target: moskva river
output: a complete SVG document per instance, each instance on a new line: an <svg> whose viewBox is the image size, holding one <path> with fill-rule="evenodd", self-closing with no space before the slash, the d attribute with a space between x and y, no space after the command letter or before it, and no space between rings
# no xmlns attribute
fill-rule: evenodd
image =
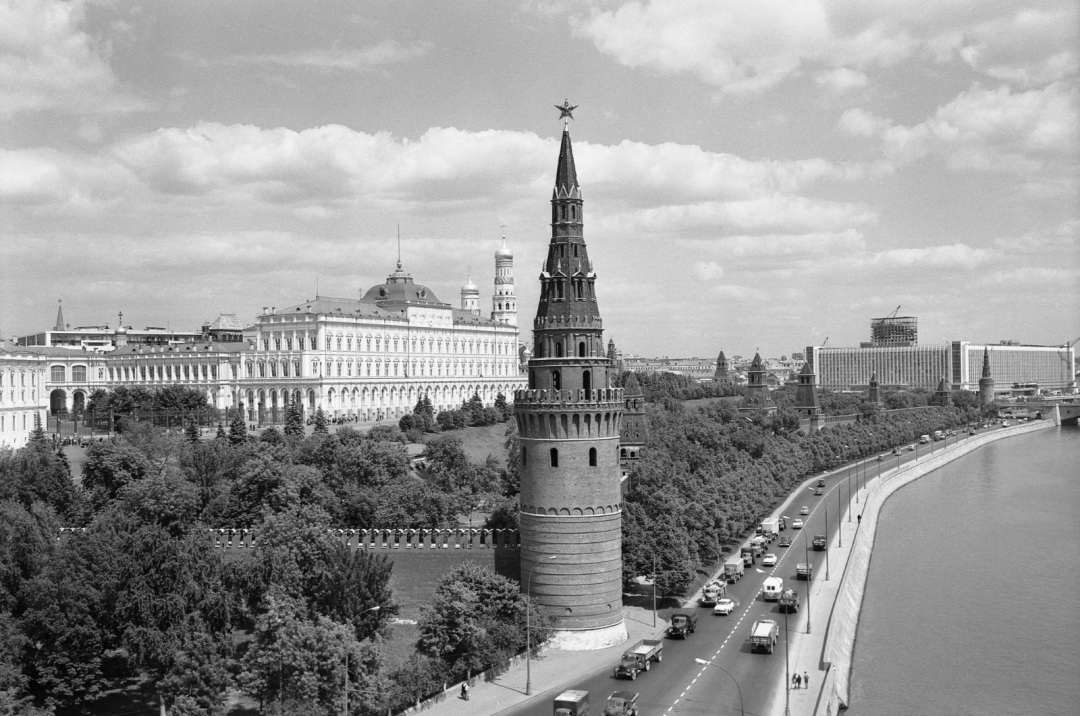
<svg viewBox="0 0 1080 716"><path fill-rule="evenodd" d="M992 443L902 488L886 502L881 513L856 640L849 716L1073 715L1080 713L1080 428L1063 426Z"/></svg>

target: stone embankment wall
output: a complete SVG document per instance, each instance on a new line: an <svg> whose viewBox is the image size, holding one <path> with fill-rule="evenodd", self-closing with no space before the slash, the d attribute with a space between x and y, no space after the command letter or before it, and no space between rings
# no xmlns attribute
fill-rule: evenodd
<svg viewBox="0 0 1080 716"><path fill-rule="evenodd" d="M942 466L991 442L1021 434L1054 427L1052 420L1042 420L1013 427L995 429L948 448L918 462L885 476L866 498L862 511L862 519L852 545L827 629L823 658L829 667L821 696L816 709L817 714L836 714L849 703L852 659L859 616L867 578L879 511L885 500L900 488Z"/></svg>

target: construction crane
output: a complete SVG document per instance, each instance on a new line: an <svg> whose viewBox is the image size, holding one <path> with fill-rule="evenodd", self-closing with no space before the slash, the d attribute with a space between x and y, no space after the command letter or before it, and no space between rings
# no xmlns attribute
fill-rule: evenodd
<svg viewBox="0 0 1080 716"><path fill-rule="evenodd" d="M899 311L902 306L902 304L896 307L893 312L886 316L887 319L896 317Z"/></svg>
<svg viewBox="0 0 1080 716"><path fill-rule="evenodd" d="M826 347L829 339L829 337L827 336L822 344L822 348Z"/></svg>

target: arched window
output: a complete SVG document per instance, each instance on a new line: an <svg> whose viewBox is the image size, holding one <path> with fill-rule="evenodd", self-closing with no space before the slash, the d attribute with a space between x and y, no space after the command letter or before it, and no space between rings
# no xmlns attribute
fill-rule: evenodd
<svg viewBox="0 0 1080 716"><path fill-rule="evenodd" d="M557 390L561 390L561 372L557 370L552 372L552 389Z"/></svg>
<svg viewBox="0 0 1080 716"><path fill-rule="evenodd" d="M561 341L557 341L555 344L555 357L563 357L563 346Z"/></svg>
<svg viewBox="0 0 1080 716"><path fill-rule="evenodd" d="M582 376L583 384L583 388L587 396L591 389L591 371L587 370L583 372Z"/></svg>
<svg viewBox="0 0 1080 716"><path fill-rule="evenodd" d="M578 357L586 357L586 346L585 342L579 342L578 347Z"/></svg>
<svg viewBox="0 0 1080 716"><path fill-rule="evenodd" d="M597 448L589 448L589 467L597 467Z"/></svg>
<svg viewBox="0 0 1080 716"><path fill-rule="evenodd" d="M551 467L558 467L558 450L555 448L551 448L550 453L550 459Z"/></svg>

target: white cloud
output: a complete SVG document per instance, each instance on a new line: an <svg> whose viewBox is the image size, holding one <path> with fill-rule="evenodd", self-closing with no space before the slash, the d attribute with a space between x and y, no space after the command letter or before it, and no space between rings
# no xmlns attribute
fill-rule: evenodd
<svg viewBox="0 0 1080 716"><path fill-rule="evenodd" d="M838 93L843 93L850 90L867 86L869 79L865 73L844 67L840 67L818 73L815 77L815 81L820 85L825 86Z"/></svg>
<svg viewBox="0 0 1080 716"><path fill-rule="evenodd" d="M84 23L86 2L79 0L64 2L56 0L5 0L0 6L0 118L26 112L49 110L84 113L114 113L147 109L147 103L122 89L108 62L109 45L97 42L80 28Z"/></svg>
<svg viewBox="0 0 1080 716"><path fill-rule="evenodd" d="M884 251L868 256L867 261L879 267L890 268L946 269L954 270L961 269L974 269L994 259L998 253L992 250L976 248L960 243L955 244L916 248L903 248Z"/></svg>
<svg viewBox="0 0 1080 716"><path fill-rule="evenodd" d="M288 53L241 55L234 56L231 61L253 64L268 64L291 67L329 71L367 72L376 68L413 59L427 54L431 49L431 44L426 42L417 42L405 45L388 39L367 47L348 49L335 48L327 49L312 49Z"/></svg>

